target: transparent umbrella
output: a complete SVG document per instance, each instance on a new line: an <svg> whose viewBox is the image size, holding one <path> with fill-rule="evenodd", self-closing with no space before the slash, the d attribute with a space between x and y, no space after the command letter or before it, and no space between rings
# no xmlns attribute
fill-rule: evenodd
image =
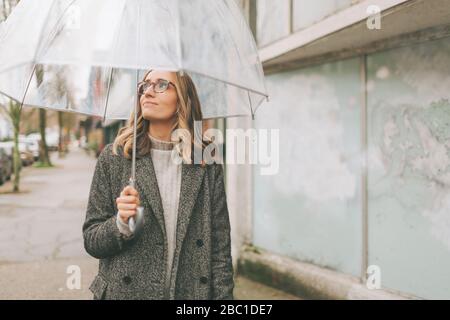
<svg viewBox="0 0 450 320"><path fill-rule="evenodd" d="M267 96L263 72L254 39L246 21L234 0L21 0L0 29L0 93L25 105L96 116L106 119L129 119L131 112L138 106L137 84L147 70L152 69L187 72L192 77L198 92L204 119L243 116L254 116L257 109ZM135 182L135 147L133 150L131 184Z"/></svg>

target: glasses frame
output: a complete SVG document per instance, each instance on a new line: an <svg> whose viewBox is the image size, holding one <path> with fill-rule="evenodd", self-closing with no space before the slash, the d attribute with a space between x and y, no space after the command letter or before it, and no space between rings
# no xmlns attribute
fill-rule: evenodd
<svg viewBox="0 0 450 320"><path fill-rule="evenodd" d="M139 82L138 85L138 94L141 96L145 94L147 90L148 90L153 87L153 91L157 93L161 93L166 92L170 85L171 85L175 88L176 88L175 84L168 80L164 79L158 79L156 82L144 81ZM154 88L156 88L156 85L160 82L165 82L168 84L166 88L165 89L161 91L158 91ZM147 88L141 92L141 87L142 87L146 84L150 85Z"/></svg>

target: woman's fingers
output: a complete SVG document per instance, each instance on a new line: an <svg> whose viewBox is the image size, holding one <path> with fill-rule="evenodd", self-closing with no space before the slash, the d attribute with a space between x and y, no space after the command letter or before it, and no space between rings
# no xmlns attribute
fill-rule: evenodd
<svg viewBox="0 0 450 320"><path fill-rule="evenodd" d="M131 203L119 203L118 205L118 209L121 210L135 210L137 208L137 204Z"/></svg>
<svg viewBox="0 0 450 320"><path fill-rule="evenodd" d="M130 186L127 186L122 190L121 195L122 196L129 196L129 195L138 197L139 195L136 189Z"/></svg>
<svg viewBox="0 0 450 320"><path fill-rule="evenodd" d="M120 210L119 212L119 216L121 220L125 223L128 223L130 217L132 217L136 215L136 210Z"/></svg>
<svg viewBox="0 0 450 320"><path fill-rule="evenodd" d="M130 217L134 216L136 214L136 210L121 210L120 212L120 216L123 218L128 219Z"/></svg>
<svg viewBox="0 0 450 320"><path fill-rule="evenodd" d="M122 196L116 199L116 201L117 205L119 203L135 203L139 205L140 203L140 201L138 197L134 196Z"/></svg>
<svg viewBox="0 0 450 320"><path fill-rule="evenodd" d="M140 204L139 195L136 189L130 186L126 186L121 192L120 197L116 198L117 207L120 215L121 219L127 223L129 218L136 215L137 208Z"/></svg>

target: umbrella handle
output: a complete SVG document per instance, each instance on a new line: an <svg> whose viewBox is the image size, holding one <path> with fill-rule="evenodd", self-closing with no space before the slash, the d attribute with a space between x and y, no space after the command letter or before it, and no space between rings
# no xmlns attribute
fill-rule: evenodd
<svg viewBox="0 0 450 320"><path fill-rule="evenodd" d="M130 217L128 223L130 231L134 234L138 234L142 231L144 223L144 207L140 206L136 208L136 214L134 217ZM129 183L129 185L135 188L135 182L134 178L130 178Z"/></svg>
<svg viewBox="0 0 450 320"><path fill-rule="evenodd" d="M135 217L130 217L129 222L129 227L131 232L133 232L133 234L139 234L142 230L142 228L144 224L144 207L141 206L137 208L137 209ZM135 218L136 216L136 220Z"/></svg>

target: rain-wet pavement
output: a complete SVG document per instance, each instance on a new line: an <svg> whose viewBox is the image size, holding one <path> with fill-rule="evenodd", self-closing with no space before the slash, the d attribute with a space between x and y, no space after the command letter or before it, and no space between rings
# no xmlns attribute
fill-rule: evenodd
<svg viewBox="0 0 450 320"><path fill-rule="evenodd" d="M88 257L83 247L81 230L89 191L89 186L95 164L95 159L87 156L81 149L70 153L65 159L58 159L56 153L51 154L55 168L43 168L25 167L22 172L21 183L21 194L5 193L12 189L11 181L0 187L0 263L9 262L43 260L50 260L73 257Z"/></svg>

